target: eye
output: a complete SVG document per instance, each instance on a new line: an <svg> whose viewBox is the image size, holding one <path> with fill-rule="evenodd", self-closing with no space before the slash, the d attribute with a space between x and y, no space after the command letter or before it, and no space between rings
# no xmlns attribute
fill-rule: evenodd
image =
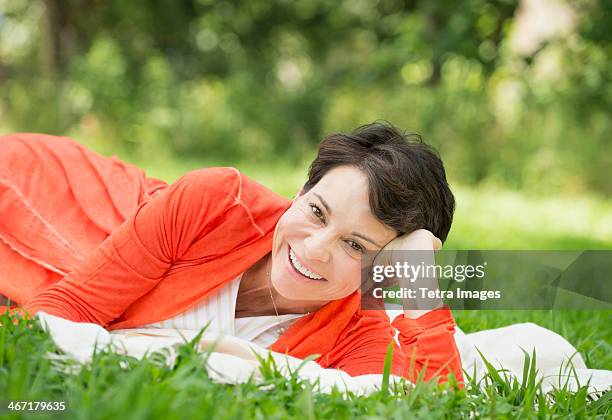
<svg viewBox="0 0 612 420"><path fill-rule="evenodd" d="M359 252L363 252L364 250L363 246L362 246L356 242L351 240L346 240L348 241L345 241L351 248Z"/></svg>
<svg viewBox="0 0 612 420"><path fill-rule="evenodd" d="M322 211L316 204L310 203L309 202L310 209L311 207L312 212L315 216L316 217L324 223L325 223L325 219L324 215Z"/></svg>

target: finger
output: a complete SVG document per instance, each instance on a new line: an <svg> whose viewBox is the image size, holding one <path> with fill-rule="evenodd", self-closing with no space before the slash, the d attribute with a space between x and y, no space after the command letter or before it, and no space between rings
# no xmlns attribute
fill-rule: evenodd
<svg viewBox="0 0 612 420"><path fill-rule="evenodd" d="M442 243L440 239L434 236L433 243L433 249L436 250L436 251L441 249L442 247Z"/></svg>

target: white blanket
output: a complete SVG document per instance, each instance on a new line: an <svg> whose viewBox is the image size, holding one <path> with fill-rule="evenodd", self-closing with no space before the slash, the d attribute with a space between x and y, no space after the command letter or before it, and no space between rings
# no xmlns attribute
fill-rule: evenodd
<svg viewBox="0 0 612 420"><path fill-rule="evenodd" d="M485 376L486 369L477 350L497 368L503 368L520 381L523 375L524 349L530 356L535 348L538 379L542 378L545 391L568 384L570 390L589 383L589 392L598 393L612 389L612 371L587 369L582 357L569 342L554 332L532 323L524 323L465 335L458 327L455 337L465 371L472 375L475 370L478 381ZM298 372L299 377L313 382L319 380L319 392L330 392L334 386L343 391L351 391L359 395L368 394L380 388L382 375L376 374L353 377L338 369L324 369L313 361L307 362L285 355L273 352L232 336L204 333L197 349L204 351L214 348L207 360L205 367L211 379L221 383L244 383L252 376L256 381L262 379L256 354L265 358L271 355L282 373L288 375L302 365ZM91 361L94 350L99 351L109 346L113 351L129 355L140 359L155 352L163 352L166 356L166 364L172 365L177 355L177 347L197 335L197 331L160 329L132 329L108 331L96 324L72 322L40 311L37 316L64 356L47 355L51 358L70 359L84 364ZM393 382L401 379L392 375ZM391 317L398 314L390 313ZM573 368L569 367L571 361Z"/></svg>

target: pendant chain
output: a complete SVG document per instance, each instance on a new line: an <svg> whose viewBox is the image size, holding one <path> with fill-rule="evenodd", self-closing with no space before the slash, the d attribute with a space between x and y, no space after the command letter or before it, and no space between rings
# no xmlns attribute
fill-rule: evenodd
<svg viewBox="0 0 612 420"><path fill-rule="evenodd" d="M277 332L280 336L281 335L285 333L285 328L281 326L280 325L281 322L278 310L277 309L273 295L271 285L271 275L270 268L267 268L266 277L268 282L267 284L271 299L276 315L278 323L280 324L277 326Z"/></svg>

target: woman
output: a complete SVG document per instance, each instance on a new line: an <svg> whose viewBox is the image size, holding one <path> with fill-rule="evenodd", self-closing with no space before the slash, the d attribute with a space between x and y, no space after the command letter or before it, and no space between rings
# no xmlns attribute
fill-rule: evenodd
<svg viewBox="0 0 612 420"><path fill-rule="evenodd" d="M93 322L110 329L142 327L200 328L212 320L214 329L262 343L273 350L301 358L317 353L319 365L342 369L352 375L382 372L389 343L394 342L392 373L411 379L446 380L450 373L462 382L461 361L453 339L454 321L447 307L427 312L406 311L391 323L384 311L361 309L359 285L362 253L393 246L405 249L438 249L450 229L454 205L441 160L427 145L387 124L373 123L348 134L330 135L322 142L307 181L292 202L261 186L233 168L209 168L189 172L171 185L145 176L143 172L116 159L101 157L69 139L20 133L0 139L0 293L18 304L31 315L41 311L78 322ZM401 348L394 343L397 328Z"/></svg>

